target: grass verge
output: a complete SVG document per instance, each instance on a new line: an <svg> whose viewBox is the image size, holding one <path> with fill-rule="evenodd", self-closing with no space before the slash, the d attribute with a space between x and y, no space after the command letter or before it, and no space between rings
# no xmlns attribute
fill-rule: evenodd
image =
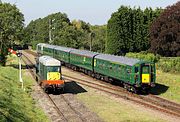
<svg viewBox="0 0 180 122"><path fill-rule="evenodd" d="M178 73L165 73L159 70L157 71L156 82L157 83L156 87L155 87L150 91L154 94L160 95L161 96L170 100L172 100L176 102L180 103L180 74Z"/></svg>
<svg viewBox="0 0 180 122"><path fill-rule="evenodd" d="M21 84L19 81L18 60L15 56L11 56L9 57L8 58L8 62L6 67L0 67L0 120L1 122L8 121L18 121L16 122L23 121L30 122L35 121L39 122L41 121L45 122L49 121L48 119L43 112L43 111L38 108L35 104L35 102L30 95L31 87L34 81L27 75L26 74L25 70L23 70L23 77L25 92L22 88L21 90Z"/></svg>
<svg viewBox="0 0 180 122"><path fill-rule="evenodd" d="M105 121L110 122L165 122L165 120L163 120L159 117L151 113L146 112L148 111L143 110L125 102L121 102L111 99L111 98L104 95L98 94L96 90L89 88L85 87L88 92L77 94L77 98L81 100L88 108L98 114L100 118L101 118Z"/></svg>

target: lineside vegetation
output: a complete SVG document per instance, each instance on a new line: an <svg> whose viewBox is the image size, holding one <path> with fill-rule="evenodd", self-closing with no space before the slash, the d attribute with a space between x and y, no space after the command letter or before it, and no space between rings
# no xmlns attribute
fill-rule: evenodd
<svg viewBox="0 0 180 122"><path fill-rule="evenodd" d="M20 122L18 121L30 122L34 121L38 122L42 121L44 122L48 122L48 119L42 111L35 105L35 101L31 98L30 93L31 95L31 89L33 82L33 81L25 71L23 71L23 78L25 86L24 85L25 91L22 89L21 88L21 84L19 81L18 76L19 71L18 70L18 61L16 57L8 56L7 61L8 59L7 66L5 67L0 66L0 121L3 122L7 121L10 122ZM25 67L24 64L23 67Z"/></svg>

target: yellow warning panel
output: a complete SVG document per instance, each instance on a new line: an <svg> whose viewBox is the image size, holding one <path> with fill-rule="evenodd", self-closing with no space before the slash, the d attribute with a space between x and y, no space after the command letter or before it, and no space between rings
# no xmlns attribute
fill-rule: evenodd
<svg viewBox="0 0 180 122"><path fill-rule="evenodd" d="M60 78L60 73L58 72L48 72L47 75L47 80L59 80Z"/></svg>
<svg viewBox="0 0 180 122"><path fill-rule="evenodd" d="M142 83L150 83L150 75L148 74L142 74Z"/></svg>

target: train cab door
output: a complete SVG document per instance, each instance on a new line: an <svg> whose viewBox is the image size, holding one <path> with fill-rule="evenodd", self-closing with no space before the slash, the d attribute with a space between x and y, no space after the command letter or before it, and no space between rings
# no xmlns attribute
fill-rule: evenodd
<svg viewBox="0 0 180 122"><path fill-rule="evenodd" d="M151 76L150 78L151 70L151 66L148 64L142 64L141 67L141 78L142 84L149 84L151 81Z"/></svg>

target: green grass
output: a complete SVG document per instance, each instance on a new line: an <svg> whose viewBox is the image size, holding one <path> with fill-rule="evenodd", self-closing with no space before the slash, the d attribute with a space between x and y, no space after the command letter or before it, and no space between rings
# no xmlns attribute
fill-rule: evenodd
<svg viewBox="0 0 180 122"><path fill-rule="evenodd" d="M180 103L180 74L178 73L165 73L161 71L158 70L157 73L156 83L157 83L156 87L152 89L152 92L155 94L159 95L163 97L177 102Z"/></svg>
<svg viewBox="0 0 180 122"><path fill-rule="evenodd" d="M35 102L30 95L31 87L34 82L25 72L24 70L23 73L23 78L25 90L21 89L21 83L19 82L18 73L18 64L17 66L18 61L16 57L10 56L12 57L8 57L8 61L7 65L9 66L4 67L0 66L0 122L9 121L22 122L26 121L27 122L33 122L31 121L37 122L41 122L41 121L45 122L49 121L48 119L43 112L43 111L38 108L35 104Z"/></svg>
<svg viewBox="0 0 180 122"><path fill-rule="evenodd" d="M108 97L107 96L98 94L96 91L90 88L86 88L86 90L89 92L82 93L77 95L77 98L81 100L85 105L100 116L104 121L111 122L165 122L165 120L161 119L160 118L155 116L151 113L146 112L146 111L131 105L132 104L128 104L121 102L115 101Z"/></svg>

